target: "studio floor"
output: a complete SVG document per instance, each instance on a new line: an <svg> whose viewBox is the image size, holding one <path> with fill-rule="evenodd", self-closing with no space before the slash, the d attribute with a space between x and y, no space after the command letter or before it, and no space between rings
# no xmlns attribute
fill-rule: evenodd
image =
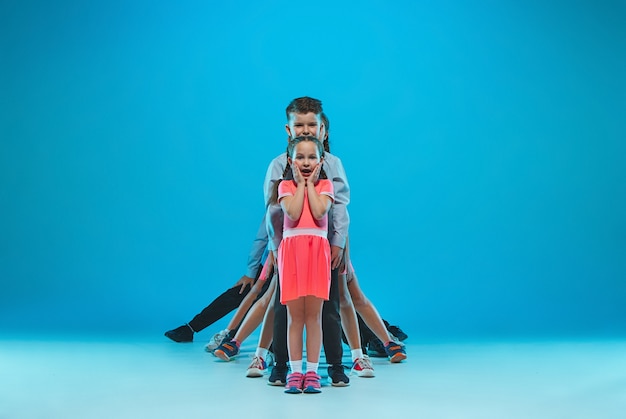
<svg viewBox="0 0 626 419"><path fill-rule="evenodd" d="M391 364L384 358L373 358L376 378L360 378L352 375L350 387L338 388L325 385L319 395L286 395L281 388L267 385L267 378L245 378L245 372L254 351L254 336L243 346L241 355L234 362L226 363L203 351L204 341L184 344L174 343L162 336L124 338L72 337L19 337L0 334L0 419L45 418L224 418L385 418L535 418L626 419L626 340L600 341L504 341L417 343L406 340L408 359L400 364ZM350 365L349 352L346 347L344 365Z"/></svg>

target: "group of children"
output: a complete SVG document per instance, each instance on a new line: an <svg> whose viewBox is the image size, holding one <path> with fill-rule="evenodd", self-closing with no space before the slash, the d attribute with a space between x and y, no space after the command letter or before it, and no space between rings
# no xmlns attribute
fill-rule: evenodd
<svg viewBox="0 0 626 419"><path fill-rule="evenodd" d="M351 351L353 372L362 377L374 377L374 371L365 346L373 342L379 342L378 351L383 351L392 363L400 362L407 358L402 340L407 337L399 328L395 329L397 336L389 332L390 328L361 289L350 259L348 233L349 219L347 208L350 198L350 190L341 160L330 153L328 137L329 123L322 109L321 101L308 97L293 99L286 109L288 142L287 150L270 163L264 183L266 212L252 247L247 274L188 323L164 334L176 342L192 341L194 334L224 315L237 303L238 309L226 329L213 337L205 349L227 362L239 353L241 344L258 326L262 325L258 346L246 375L250 377L262 376L268 367L266 361L271 348L274 360L268 383L285 387L285 393L321 393L321 378L318 372L322 346L328 365L328 376L333 386L346 386L350 382L343 365L342 331ZM371 333L370 341L364 341L362 328ZM302 361L306 352L306 364Z"/></svg>

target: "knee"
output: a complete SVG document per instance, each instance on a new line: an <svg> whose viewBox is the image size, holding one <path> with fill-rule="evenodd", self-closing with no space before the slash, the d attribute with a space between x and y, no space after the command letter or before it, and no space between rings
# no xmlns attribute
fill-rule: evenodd
<svg viewBox="0 0 626 419"><path fill-rule="evenodd" d="M271 298L271 296L267 296L267 294L265 294L257 301L257 305L258 304L265 310L270 306Z"/></svg>
<svg viewBox="0 0 626 419"><path fill-rule="evenodd" d="M261 292L263 289L264 283L265 282L261 280L257 280L253 286L250 292L252 294L255 296L258 296Z"/></svg>
<svg viewBox="0 0 626 419"><path fill-rule="evenodd" d="M309 326L321 326L321 313L306 313L304 317L304 319L305 323Z"/></svg>

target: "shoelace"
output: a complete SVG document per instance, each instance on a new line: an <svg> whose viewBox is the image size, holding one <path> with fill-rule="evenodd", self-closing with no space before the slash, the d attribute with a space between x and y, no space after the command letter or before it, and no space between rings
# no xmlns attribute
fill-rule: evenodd
<svg viewBox="0 0 626 419"><path fill-rule="evenodd" d="M264 365L264 361L261 357L255 356L253 359L251 364L249 368L265 369Z"/></svg>
<svg viewBox="0 0 626 419"><path fill-rule="evenodd" d="M215 337L215 342L219 344L226 336L228 334L222 331Z"/></svg>
<svg viewBox="0 0 626 419"><path fill-rule="evenodd" d="M373 367L369 361L364 358L357 358L355 361L355 367L360 367L356 369L360 369L363 370L367 369L369 370L373 370Z"/></svg>
<svg viewBox="0 0 626 419"><path fill-rule="evenodd" d="M226 335L227 334L223 332L219 332L212 337L211 341L207 346L211 347L211 346L215 347L219 346L225 337Z"/></svg>

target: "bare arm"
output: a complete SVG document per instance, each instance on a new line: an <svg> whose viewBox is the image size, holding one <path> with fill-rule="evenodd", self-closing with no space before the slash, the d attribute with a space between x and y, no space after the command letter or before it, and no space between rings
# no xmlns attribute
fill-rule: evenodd
<svg viewBox="0 0 626 419"><path fill-rule="evenodd" d="M295 221L299 219L302 213L303 208L304 204L305 183L298 183L295 194L293 196L289 196L283 197L280 201L281 207L286 216L291 220Z"/></svg>
<svg viewBox="0 0 626 419"><path fill-rule="evenodd" d="M309 182L307 186L308 197L309 205L312 214L315 219L318 220L322 219L328 212L330 210L332 202L328 195L320 195L315 189L312 182Z"/></svg>
<svg viewBox="0 0 626 419"><path fill-rule="evenodd" d="M320 195L315 188L315 184L318 180L322 165L320 162L316 167L306 184L308 200L312 216L317 220L322 219L330 210L332 202L331 198L327 195Z"/></svg>
<svg viewBox="0 0 626 419"><path fill-rule="evenodd" d="M301 216L304 205L304 196L306 185L306 180L296 165L292 165L293 177L297 184L296 193L292 196L283 197L280 201L281 207L286 216L291 220L294 221L298 220Z"/></svg>

